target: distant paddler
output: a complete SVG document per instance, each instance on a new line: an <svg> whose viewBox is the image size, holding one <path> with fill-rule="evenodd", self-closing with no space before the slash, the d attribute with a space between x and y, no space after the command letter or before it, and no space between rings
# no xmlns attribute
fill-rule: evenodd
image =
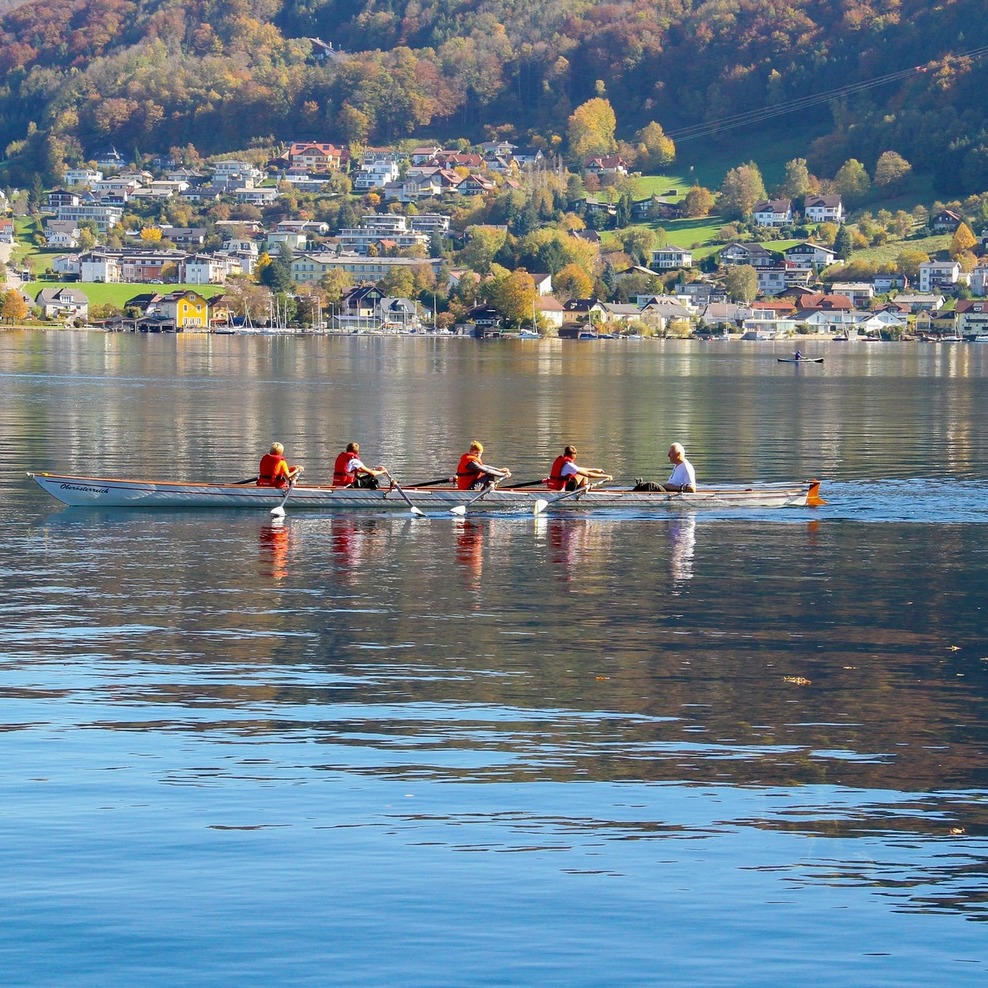
<svg viewBox="0 0 988 988"><path fill-rule="evenodd" d="M562 454L555 459L546 482L548 489L555 491L574 491L579 488L588 486L593 481L611 481L613 476L598 468L583 468L574 461L578 451L574 445L567 445Z"/></svg>
<svg viewBox="0 0 988 988"><path fill-rule="evenodd" d="M284 488L296 481L303 470L301 466L289 464L284 455L284 446L279 442L273 442L269 452L263 455L260 461L256 486Z"/></svg>
<svg viewBox="0 0 988 988"><path fill-rule="evenodd" d="M456 472L456 485L458 490L477 490L488 486L496 480L511 477L510 469L490 466L482 462L483 444L475 440L470 443L468 451L460 458Z"/></svg>

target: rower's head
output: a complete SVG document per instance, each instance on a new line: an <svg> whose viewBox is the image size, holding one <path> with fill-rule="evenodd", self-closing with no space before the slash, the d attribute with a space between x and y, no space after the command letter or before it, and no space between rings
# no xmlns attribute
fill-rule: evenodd
<svg viewBox="0 0 988 988"><path fill-rule="evenodd" d="M571 445L567 445L564 450L564 456L573 456L577 455L577 450L575 446Z"/></svg>
<svg viewBox="0 0 988 988"><path fill-rule="evenodd" d="M281 455L284 453L284 446L279 442L273 442L270 448L270 454Z"/></svg>
<svg viewBox="0 0 988 988"><path fill-rule="evenodd" d="M670 461L677 464L683 461L685 457L685 450L681 443L675 442L670 447L668 453L668 457Z"/></svg>
<svg viewBox="0 0 988 988"><path fill-rule="evenodd" d="M356 442L349 442L346 447L346 452L355 454L359 452L359 444Z"/></svg>
<svg viewBox="0 0 988 988"><path fill-rule="evenodd" d="M481 442L475 440L470 443L469 448L470 452L474 452L478 454L482 454L484 448Z"/></svg>

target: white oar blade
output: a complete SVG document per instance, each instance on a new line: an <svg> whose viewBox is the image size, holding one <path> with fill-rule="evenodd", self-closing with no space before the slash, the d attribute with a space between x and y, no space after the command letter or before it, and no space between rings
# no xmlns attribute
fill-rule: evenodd
<svg viewBox="0 0 988 988"><path fill-rule="evenodd" d="M544 511L548 507L549 501L540 498L535 501L533 507L534 514L538 515Z"/></svg>
<svg viewBox="0 0 988 988"><path fill-rule="evenodd" d="M420 517L424 516L424 512L416 506L412 506L410 509L412 515Z"/></svg>
<svg viewBox="0 0 988 988"><path fill-rule="evenodd" d="M461 516L465 515L466 511L466 505L459 505L449 509L450 513Z"/></svg>
<svg viewBox="0 0 988 988"><path fill-rule="evenodd" d="M275 517L280 518L284 517L286 514L284 507L279 505L272 509L271 510L271 515Z"/></svg>

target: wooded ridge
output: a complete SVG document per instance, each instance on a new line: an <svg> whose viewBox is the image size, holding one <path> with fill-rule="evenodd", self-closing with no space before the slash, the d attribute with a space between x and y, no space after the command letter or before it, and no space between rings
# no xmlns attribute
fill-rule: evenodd
<svg viewBox="0 0 988 988"><path fill-rule="evenodd" d="M506 137L567 154L567 122L577 106L603 95L615 109L619 136L627 138L654 120L676 141L729 147L740 131L770 134L797 125L817 139L805 151L812 170L830 175L849 157L872 165L890 147L933 178L937 193L951 194L988 189L988 139L980 87L987 47L976 47L984 9L976 0L948 0L933 7L922 0L849 0L837 5L821 0L711 0L702 4L671 0L546 0L537 4L454 0L69 0L0 3L0 136L8 182L21 183L89 159L111 143L129 156L192 144L207 154L273 140L306 139L365 145L427 134L441 141Z"/></svg>

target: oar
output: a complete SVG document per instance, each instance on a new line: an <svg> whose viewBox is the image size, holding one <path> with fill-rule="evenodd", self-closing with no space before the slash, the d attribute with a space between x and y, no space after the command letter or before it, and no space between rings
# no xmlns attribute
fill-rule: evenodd
<svg viewBox="0 0 988 988"><path fill-rule="evenodd" d="M546 479L541 479L532 481L509 485L500 489L505 490L512 490L532 487L544 485L546 483Z"/></svg>
<svg viewBox="0 0 988 988"><path fill-rule="evenodd" d="M605 481L598 481L598 482L582 486L550 500L542 499L541 498L535 501L533 506L534 514L537 515L541 513L551 506L556 504L561 501L571 497L577 497L586 493Z"/></svg>
<svg viewBox="0 0 988 988"><path fill-rule="evenodd" d="M463 504L449 509L451 513L462 516L465 515L467 507L484 497L496 488L501 479L507 479L498 477L492 483L484 487L482 491Z"/></svg>
<svg viewBox="0 0 988 988"><path fill-rule="evenodd" d="M454 478L444 477L426 481L414 483L409 486L412 488L416 488L432 486L451 483Z"/></svg>
<svg viewBox="0 0 988 988"><path fill-rule="evenodd" d="M271 515L278 517L285 517L285 504L295 484L295 478L292 478L289 482L288 486L283 497L278 505L270 511Z"/></svg>
<svg viewBox="0 0 988 988"><path fill-rule="evenodd" d="M252 484L255 484L259 478L256 475L233 483L234 486L240 486Z"/></svg>
<svg viewBox="0 0 988 988"><path fill-rule="evenodd" d="M406 502L413 516L422 516L424 513L412 503L410 499L394 477L390 473L385 471L394 489L396 489L401 497Z"/></svg>

